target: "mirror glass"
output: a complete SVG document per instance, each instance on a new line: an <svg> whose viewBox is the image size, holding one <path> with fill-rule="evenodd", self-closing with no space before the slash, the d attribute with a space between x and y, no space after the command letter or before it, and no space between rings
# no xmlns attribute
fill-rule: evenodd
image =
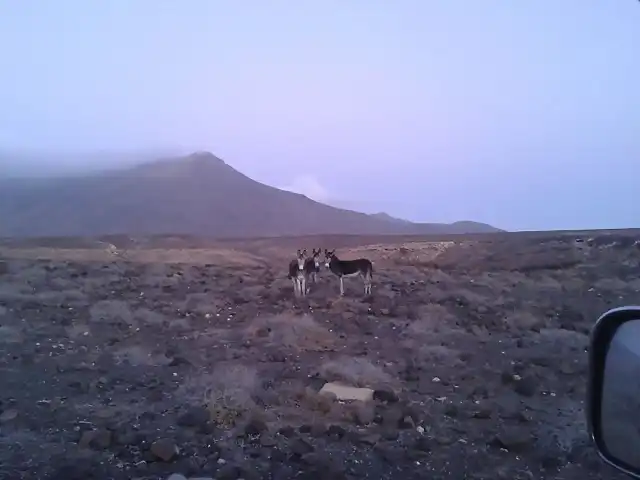
<svg viewBox="0 0 640 480"><path fill-rule="evenodd" d="M612 338L605 362L601 401L601 431L603 445L611 457L625 464L634 471L640 471L640 319L630 321L621 325Z"/></svg>

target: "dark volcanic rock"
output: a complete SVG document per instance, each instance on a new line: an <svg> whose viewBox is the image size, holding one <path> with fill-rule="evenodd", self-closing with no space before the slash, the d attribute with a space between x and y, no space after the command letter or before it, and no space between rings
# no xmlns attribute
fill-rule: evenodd
<svg viewBox="0 0 640 480"><path fill-rule="evenodd" d="M167 438L163 438L155 441L151 444L150 449L151 454L157 458L163 461L168 462L175 458L178 453L178 449L177 445L174 440Z"/></svg>
<svg viewBox="0 0 640 480"><path fill-rule="evenodd" d="M526 397L530 397L534 396L537 392L539 383L536 378L530 375L527 375L518 380L514 382L514 390L519 394Z"/></svg>
<svg viewBox="0 0 640 480"><path fill-rule="evenodd" d="M525 428L512 427L504 430L497 434L490 444L516 453L522 453L532 448L534 441L534 439L529 430Z"/></svg>
<svg viewBox="0 0 640 480"><path fill-rule="evenodd" d="M183 427L198 427L208 422L210 417L209 413L207 409L203 407L192 407L183 414L178 417L177 424Z"/></svg>

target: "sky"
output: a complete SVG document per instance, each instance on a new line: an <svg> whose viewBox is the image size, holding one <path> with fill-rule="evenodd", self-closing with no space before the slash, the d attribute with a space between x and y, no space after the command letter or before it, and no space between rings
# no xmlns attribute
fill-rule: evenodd
<svg viewBox="0 0 640 480"><path fill-rule="evenodd" d="M69 152L193 151L207 149L255 180L304 193L315 199L419 221L448 222L464 220L484 221L509 230L640 227L640 204L636 195L640 164L640 4L639 0L548 0L524 1L486 0L326 0L320 1L248 0L136 0L29 2L22 0L0 1L0 106L0 152L39 152L60 162L61 152L86 169L91 157Z"/></svg>

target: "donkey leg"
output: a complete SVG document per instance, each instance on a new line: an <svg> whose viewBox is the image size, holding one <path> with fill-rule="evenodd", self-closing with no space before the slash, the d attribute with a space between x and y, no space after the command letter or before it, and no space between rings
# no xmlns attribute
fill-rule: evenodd
<svg viewBox="0 0 640 480"><path fill-rule="evenodd" d="M340 295L343 296L344 296L344 286L343 277L340 277Z"/></svg>

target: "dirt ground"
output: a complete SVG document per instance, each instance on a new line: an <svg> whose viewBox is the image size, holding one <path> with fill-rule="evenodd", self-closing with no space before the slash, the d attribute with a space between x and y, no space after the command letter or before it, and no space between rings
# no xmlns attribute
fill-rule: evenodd
<svg viewBox="0 0 640 480"><path fill-rule="evenodd" d="M74 240L36 243L5 242L0 248L0 479L166 479L172 474L215 479L419 479L576 479L623 478L601 462L587 439L584 412L588 333L597 316L610 307L640 303L640 250L638 233L588 234L525 234L443 239L334 237L206 243L182 238ZM346 297L339 298L339 280L324 269L306 299L295 300L286 269L297 248L336 248L340 258L368 257L374 262L373 296L365 299L360 278L345 279ZM375 389L370 403L346 403L318 393L324 382L333 381Z"/></svg>

